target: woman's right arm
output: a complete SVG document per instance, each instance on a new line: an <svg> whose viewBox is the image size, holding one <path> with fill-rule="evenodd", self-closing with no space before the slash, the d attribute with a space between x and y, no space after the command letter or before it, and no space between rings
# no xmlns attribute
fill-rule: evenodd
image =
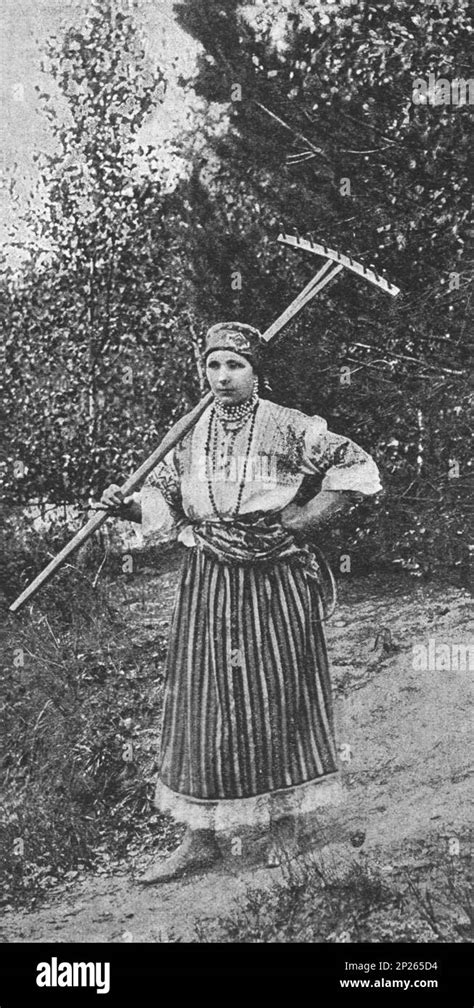
<svg viewBox="0 0 474 1008"><path fill-rule="evenodd" d="M101 504L110 512L111 516L117 517L123 520L128 520L140 524L142 521L142 515L141 504L132 495L123 499L118 484L110 484L104 491L101 498Z"/></svg>
<svg viewBox="0 0 474 1008"><path fill-rule="evenodd" d="M172 450L159 465L154 468L146 479L140 491L122 500L120 488L116 483L108 486L102 495L101 506L113 516L141 524L144 540L157 544L176 540L182 524L190 524L182 507L180 478L175 462L175 450Z"/></svg>

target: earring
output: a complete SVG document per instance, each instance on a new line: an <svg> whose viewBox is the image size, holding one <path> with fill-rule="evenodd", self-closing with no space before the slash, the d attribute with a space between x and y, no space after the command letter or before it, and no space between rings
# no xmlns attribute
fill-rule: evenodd
<svg viewBox="0 0 474 1008"><path fill-rule="evenodd" d="M254 379L253 384L253 392L254 394L258 394L259 384L259 380L257 375Z"/></svg>

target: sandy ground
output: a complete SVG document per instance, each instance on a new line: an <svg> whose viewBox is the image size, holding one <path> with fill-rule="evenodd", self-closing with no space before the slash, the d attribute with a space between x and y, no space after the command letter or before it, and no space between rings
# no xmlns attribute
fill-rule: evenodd
<svg viewBox="0 0 474 1008"><path fill-rule="evenodd" d="M465 853L472 810L468 795L472 769L472 697L469 693L469 668L455 668L447 658L452 645L472 643L472 597L461 588L370 578L341 585L339 605L327 628L332 665L345 803L322 814L313 845L322 858L370 857L389 874L395 866L417 865L428 847L436 858L451 857L457 839L461 856ZM157 942L196 941L196 924L232 914L235 903L252 888L272 886L283 877L281 868L254 865L242 857L229 857L215 872L143 889L134 878L147 865L144 859L121 867L112 874L93 874L57 886L38 909L5 912L2 927L4 940L15 942ZM428 645L430 638L438 649L438 668L414 668L413 645ZM167 591L162 593L161 618L169 617L176 574L163 578ZM358 828L367 834L360 852L349 846L350 833ZM156 602L149 601L149 613L141 611L141 618L156 614Z"/></svg>

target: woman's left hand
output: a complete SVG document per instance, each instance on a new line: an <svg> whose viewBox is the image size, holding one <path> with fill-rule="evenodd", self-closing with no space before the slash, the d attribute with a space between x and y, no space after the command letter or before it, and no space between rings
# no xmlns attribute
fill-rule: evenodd
<svg viewBox="0 0 474 1008"><path fill-rule="evenodd" d="M303 534L307 532L308 526L308 522L304 507L301 507L293 503L289 503L281 512L280 516L282 525L286 530L295 534Z"/></svg>

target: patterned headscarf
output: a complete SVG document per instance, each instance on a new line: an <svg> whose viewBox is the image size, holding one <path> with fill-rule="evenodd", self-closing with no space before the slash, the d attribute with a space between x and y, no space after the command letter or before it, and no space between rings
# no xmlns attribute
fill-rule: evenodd
<svg viewBox="0 0 474 1008"><path fill-rule="evenodd" d="M255 328L249 325L237 322L225 322L213 325L206 334L204 357L206 361L211 352L219 350L228 350L236 353L246 358L257 368L260 363L261 353L263 342L260 332Z"/></svg>

